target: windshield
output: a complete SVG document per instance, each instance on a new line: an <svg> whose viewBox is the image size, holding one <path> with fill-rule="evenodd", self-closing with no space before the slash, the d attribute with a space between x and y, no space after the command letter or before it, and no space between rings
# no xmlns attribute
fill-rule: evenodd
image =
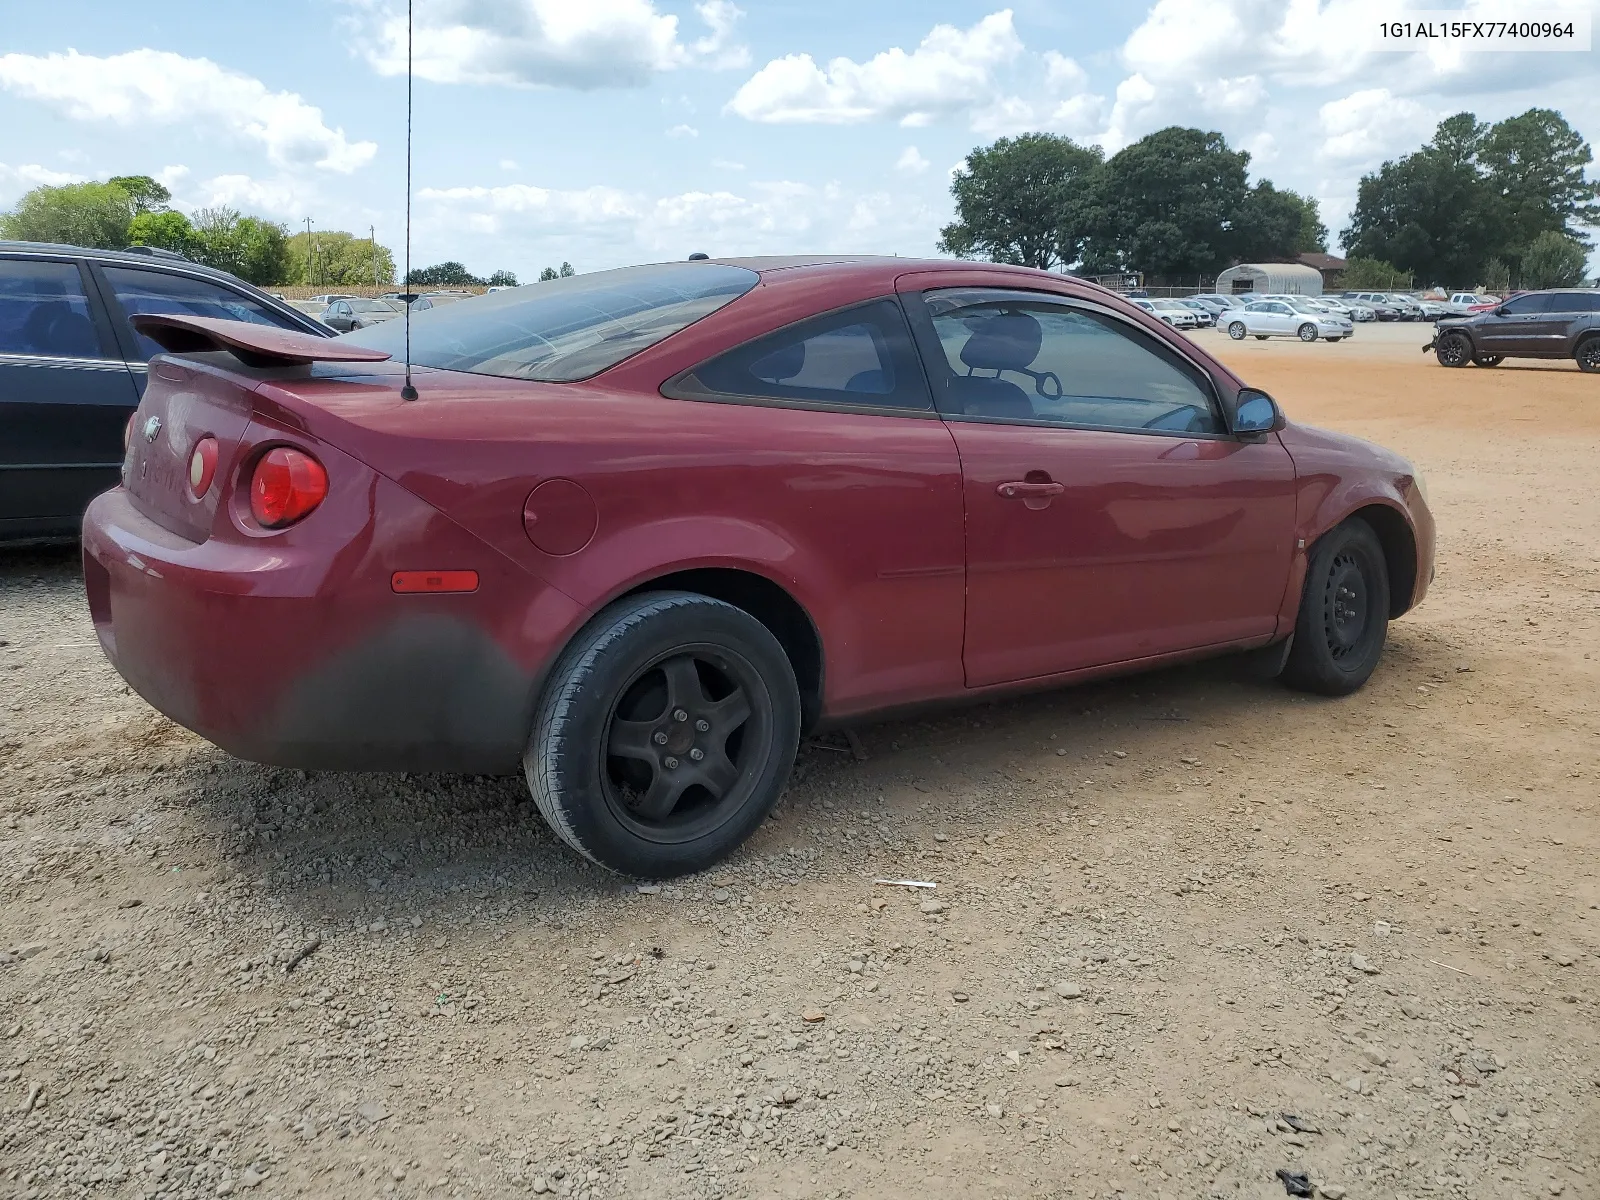
<svg viewBox="0 0 1600 1200"><path fill-rule="evenodd" d="M353 312L361 313L380 312L399 312L402 306L397 302L391 302L383 300L374 300L354 299L346 302Z"/></svg>
<svg viewBox="0 0 1600 1200"><path fill-rule="evenodd" d="M756 271L717 263L669 263L579 275L473 298L412 315L411 328L412 362L441 369L537 381L568 382L588 378L703 318L747 292L759 281ZM404 322L388 322L344 336L352 343L388 351L398 360L404 353ZM447 297L432 297L436 306Z"/></svg>

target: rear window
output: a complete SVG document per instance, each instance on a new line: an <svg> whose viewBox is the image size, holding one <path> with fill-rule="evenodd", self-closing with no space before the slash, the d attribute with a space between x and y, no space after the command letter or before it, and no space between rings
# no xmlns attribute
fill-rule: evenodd
<svg viewBox="0 0 1600 1200"><path fill-rule="evenodd" d="M748 269L715 263L670 263L579 275L473 298L412 314L411 353L413 363L442 369L536 381L567 382L588 378L655 344L731 302L755 286L759 274ZM387 351L398 360L404 355L405 321L396 320L344 336L353 343Z"/></svg>

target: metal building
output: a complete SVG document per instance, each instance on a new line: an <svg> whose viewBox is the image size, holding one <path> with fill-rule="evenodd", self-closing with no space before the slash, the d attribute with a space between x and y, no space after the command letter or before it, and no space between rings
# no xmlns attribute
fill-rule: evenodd
<svg viewBox="0 0 1600 1200"><path fill-rule="evenodd" d="M1214 289L1219 294L1272 293L1314 296L1321 295L1323 290L1323 276L1317 269L1299 263L1273 262L1274 263L1240 264L1226 269L1218 275Z"/></svg>

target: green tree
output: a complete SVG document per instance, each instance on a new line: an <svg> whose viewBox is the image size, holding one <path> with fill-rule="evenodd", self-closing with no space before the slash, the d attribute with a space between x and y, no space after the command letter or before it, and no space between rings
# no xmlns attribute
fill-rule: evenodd
<svg viewBox="0 0 1600 1200"><path fill-rule="evenodd" d="M1406 273L1390 263L1375 259L1362 257L1350 257L1342 274L1343 286L1351 290L1370 290L1379 291L1408 289L1412 281Z"/></svg>
<svg viewBox="0 0 1600 1200"><path fill-rule="evenodd" d="M1494 195L1486 186L1475 159L1481 142L1481 128L1470 113L1462 113L1441 123L1433 141L1414 153L1386 163L1360 180L1356 206L1341 239L1349 256L1382 260L1412 274L1419 283L1464 285L1478 277L1487 258L1504 251L1505 234Z"/></svg>
<svg viewBox="0 0 1600 1200"><path fill-rule="evenodd" d="M230 207L220 206L200 210L195 214L192 258L198 262L233 274L246 281L260 285L284 283L289 271L287 232L284 226L241 214Z"/></svg>
<svg viewBox="0 0 1600 1200"><path fill-rule="evenodd" d="M297 232L288 239L289 263L286 282L310 286L341 286L391 284L396 278L394 258L390 249L367 238L359 238L345 231L330 231Z"/></svg>
<svg viewBox="0 0 1600 1200"><path fill-rule="evenodd" d="M1546 230L1538 235L1523 252L1521 267L1521 286L1531 290L1579 286L1584 280L1587 261L1586 248L1573 238L1553 230Z"/></svg>
<svg viewBox="0 0 1600 1200"><path fill-rule="evenodd" d="M1494 124L1482 136L1477 149L1477 162L1494 197L1505 233L1503 241L1519 255L1525 254L1542 233L1553 232L1587 245L1578 228L1600 224L1599 186L1587 179L1584 168L1594 159L1590 147L1557 111L1536 108Z"/></svg>
<svg viewBox="0 0 1600 1200"><path fill-rule="evenodd" d="M407 276L407 284L437 287L460 287L481 286L484 282L470 273L461 262L448 261L428 267L414 270Z"/></svg>
<svg viewBox="0 0 1600 1200"><path fill-rule="evenodd" d="M195 254L196 233L189 219L181 213L173 210L155 211L146 210L136 213L130 221L127 236L128 244L163 248L192 259Z"/></svg>
<svg viewBox="0 0 1600 1200"><path fill-rule="evenodd" d="M133 211L129 194L122 187L109 183L92 182L57 186L41 186L25 194L11 212L0 215L0 239L64 244L106 249L120 249L129 244L128 231Z"/></svg>
<svg viewBox="0 0 1600 1200"><path fill-rule="evenodd" d="M1160 277L1211 276L1237 257L1248 236L1248 152L1230 150L1222 134L1175 126L1153 132L1107 159L1097 197L1096 234L1091 243L1096 261L1114 261L1123 267Z"/></svg>
<svg viewBox="0 0 1600 1200"><path fill-rule="evenodd" d="M576 273L570 263L564 261L558 269L548 266L542 270L539 276L539 282L543 282L572 276Z"/></svg>
<svg viewBox="0 0 1600 1200"><path fill-rule="evenodd" d="M1488 259L1482 271L1482 286L1493 292L1504 292L1510 290L1510 267L1504 260L1497 257Z"/></svg>
<svg viewBox="0 0 1600 1200"><path fill-rule="evenodd" d="M1230 224L1234 235L1233 253L1241 261L1280 261L1293 260L1303 253L1327 250L1327 231L1321 220L1317 201L1288 190L1277 190L1270 181L1263 180L1251 188Z"/></svg>
<svg viewBox="0 0 1600 1200"><path fill-rule="evenodd" d="M120 188L127 193L134 214L163 211L172 199L170 191L151 177L142 175L110 177L106 183Z"/></svg>
<svg viewBox="0 0 1600 1200"><path fill-rule="evenodd" d="M517 276L511 271L501 269L490 275L487 281L488 286L495 287L514 287L518 286Z"/></svg>
<svg viewBox="0 0 1600 1200"><path fill-rule="evenodd" d="M1104 162L1099 147L1081 147L1069 139L1044 132L1003 139L971 151L951 182L957 220L941 229L940 251L965 258L981 257L993 261L1047 269L1079 263L1092 228L1095 182Z"/></svg>

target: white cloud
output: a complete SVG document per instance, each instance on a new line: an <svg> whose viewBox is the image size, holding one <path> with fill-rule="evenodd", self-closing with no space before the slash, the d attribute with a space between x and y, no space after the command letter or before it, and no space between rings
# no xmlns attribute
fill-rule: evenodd
<svg viewBox="0 0 1600 1200"><path fill-rule="evenodd" d="M1086 89L1089 81L1085 71L1076 61L1053 50L1049 50L1043 56L1046 72L1045 81L1048 88L1055 91L1064 90L1077 92Z"/></svg>
<svg viewBox="0 0 1600 1200"><path fill-rule="evenodd" d="M674 139L691 138L698 138L700 132L695 128L686 124L678 124L667 130L667 136Z"/></svg>
<svg viewBox="0 0 1600 1200"><path fill-rule="evenodd" d="M53 107L76 121L113 123L120 126L175 125L219 131L233 139L262 146L271 162L280 167L317 167L346 173L370 163L378 147L371 141L350 142L341 128L329 128L320 110L292 92L273 92L257 79L225 69L208 60L145 48L107 57L82 55L73 50L41 56L10 53L0 57L0 88Z"/></svg>
<svg viewBox="0 0 1600 1200"><path fill-rule="evenodd" d="M831 183L820 185L782 180L654 195L599 186L565 191L518 184L425 189L419 193L416 259L442 255L467 261L515 258L530 262L556 257L593 267L640 261L679 258L694 250L723 254L792 252L800 248L826 252L884 252L924 248L924 229L933 226L938 216L926 207L878 191L858 192Z"/></svg>
<svg viewBox="0 0 1600 1200"><path fill-rule="evenodd" d="M920 174L926 172L930 165L929 159L923 156L916 146L910 145L904 149L894 164L896 170L910 174Z"/></svg>
<svg viewBox="0 0 1600 1200"><path fill-rule="evenodd" d="M249 215L262 216L297 224L303 221L308 212L316 212L322 209L320 192L307 180L295 176L257 179L245 174L222 174L174 191L173 206L192 212L201 208L224 206L235 208Z"/></svg>
<svg viewBox="0 0 1600 1200"><path fill-rule="evenodd" d="M995 70L1017 57L1023 49L1009 9L988 15L965 31L943 24L935 26L912 53L895 47L861 63L839 56L821 69L809 54L792 54L769 62L740 87L726 110L749 120L770 123L850 124L891 118L911 127L982 106L995 96Z"/></svg>
<svg viewBox="0 0 1600 1200"><path fill-rule="evenodd" d="M717 169L743 172L746 168L745 164L730 160L713 158L710 165Z"/></svg>
<svg viewBox="0 0 1600 1200"><path fill-rule="evenodd" d="M57 171L38 164L24 164L12 167L0 162L0 201L7 202L38 186L60 186L84 181L86 177L77 173Z"/></svg>
<svg viewBox="0 0 1600 1200"><path fill-rule="evenodd" d="M680 39L679 17L660 12L651 0L418 0L414 17L413 68L417 77L440 83L587 88L642 86L658 73L686 66L737 67L748 63L748 51L735 41L735 27L743 12L728 0L706 0L695 9L709 33L687 45ZM401 0L351 0L356 48L381 75L401 75L406 71L406 10Z"/></svg>
<svg viewBox="0 0 1600 1200"><path fill-rule="evenodd" d="M1393 96L1386 87L1357 91L1340 99L1324 103L1318 110L1319 125L1324 137L1318 152L1322 158L1357 166L1374 165L1385 157L1414 149L1424 141L1436 126L1439 115L1411 99Z"/></svg>

